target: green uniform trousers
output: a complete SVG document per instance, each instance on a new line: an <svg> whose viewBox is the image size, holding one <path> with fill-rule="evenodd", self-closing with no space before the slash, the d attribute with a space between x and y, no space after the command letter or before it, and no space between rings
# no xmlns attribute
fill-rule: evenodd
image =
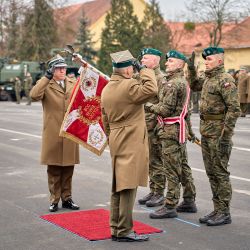
<svg viewBox="0 0 250 250"><path fill-rule="evenodd" d="M132 231L133 225L132 213L135 200L136 194L137 189L126 189L119 192L112 192L111 197L110 219L111 234L118 237L123 237L127 235Z"/></svg>
<svg viewBox="0 0 250 250"><path fill-rule="evenodd" d="M64 166L48 165L47 169L48 179L48 185L50 193L50 203L54 203L57 204L61 198L62 201L66 201L71 198L72 190L72 178L74 170L74 166Z"/></svg>
<svg viewBox="0 0 250 250"><path fill-rule="evenodd" d="M166 177L164 173L163 167L163 163L161 157L161 150L159 146L159 140L157 136L155 134L153 130L149 130L151 131L148 131L149 153L149 183L150 191L153 193L164 195L164 193L166 182Z"/></svg>
<svg viewBox="0 0 250 250"><path fill-rule="evenodd" d="M181 183L183 190L183 199L188 202L190 202L195 201L196 193L196 189L192 175L192 171L189 165L188 164L188 158L186 144L185 145L183 149L182 147L182 153L181 151L182 159L182 170L181 179Z"/></svg>
<svg viewBox="0 0 250 250"><path fill-rule="evenodd" d="M31 98L29 94L30 93L30 89L26 89L25 87L24 91L25 89L25 95L27 99L27 104L31 104Z"/></svg>
<svg viewBox="0 0 250 250"><path fill-rule="evenodd" d="M186 143L182 144L174 140L165 139L161 139L162 155L163 163L164 167L164 171L167 177L167 193L165 203L166 206L170 208L174 208L178 205L180 197L180 188L182 183L183 189L183 199L190 201L195 201L196 191L195 186L193 180L192 173L191 169L188 164L187 159Z"/></svg>
<svg viewBox="0 0 250 250"><path fill-rule="evenodd" d="M16 103L20 104L21 98L20 93L21 91L19 89L15 89Z"/></svg>
<svg viewBox="0 0 250 250"><path fill-rule="evenodd" d="M230 143L230 149L228 154L222 153L218 150L218 139L211 138L207 138L203 136L201 138L202 154L207 176L208 176L212 192L213 198L212 198L214 206L214 210L224 213L230 213L230 203L232 196L232 189L229 176L230 176L230 172L227 170L232 147L232 140Z"/></svg>

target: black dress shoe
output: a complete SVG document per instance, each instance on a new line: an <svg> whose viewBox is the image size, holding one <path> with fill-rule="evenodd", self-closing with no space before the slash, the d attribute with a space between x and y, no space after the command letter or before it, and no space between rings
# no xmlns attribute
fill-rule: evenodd
<svg viewBox="0 0 250 250"><path fill-rule="evenodd" d="M80 207L74 203L72 199L68 199L70 200L64 201L62 203L62 207L65 208L73 210L78 210Z"/></svg>
<svg viewBox="0 0 250 250"><path fill-rule="evenodd" d="M58 204L52 203L49 208L49 211L52 212L56 212L58 209Z"/></svg>
<svg viewBox="0 0 250 250"><path fill-rule="evenodd" d="M117 237L117 241L120 242L140 242L147 241L149 240L149 236L145 235L139 235L134 232L131 232L131 233L125 236L121 237Z"/></svg>

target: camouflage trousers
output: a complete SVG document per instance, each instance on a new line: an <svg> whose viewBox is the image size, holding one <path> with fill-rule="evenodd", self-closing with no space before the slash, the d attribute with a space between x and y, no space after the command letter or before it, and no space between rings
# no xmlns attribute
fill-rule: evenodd
<svg viewBox="0 0 250 250"><path fill-rule="evenodd" d="M230 144L230 149L228 154L223 154L219 151L217 146L218 144L218 139L211 138L207 138L202 135L201 142L203 159L207 175L208 176L212 192L214 208L214 210L219 211L223 213L230 213L230 203L232 196L232 189L230 179L230 173L227 169L232 147L232 140Z"/></svg>
<svg viewBox="0 0 250 250"><path fill-rule="evenodd" d="M181 144L175 140L161 139L160 142L162 150L162 157L164 169L167 179L168 184L167 185L167 193L165 203L166 206L172 208L176 207L179 202L180 196L180 192L181 184L183 187L183 198L188 201L194 201L196 194L196 189L193 180L192 173L191 169L188 164L186 144Z"/></svg>
<svg viewBox="0 0 250 250"><path fill-rule="evenodd" d="M154 193L161 194L163 195L164 193L166 182L166 177L164 172L163 165L161 157L161 151L159 145L159 140L157 136L155 134L153 130L152 131L148 131L149 154L149 181L150 191Z"/></svg>

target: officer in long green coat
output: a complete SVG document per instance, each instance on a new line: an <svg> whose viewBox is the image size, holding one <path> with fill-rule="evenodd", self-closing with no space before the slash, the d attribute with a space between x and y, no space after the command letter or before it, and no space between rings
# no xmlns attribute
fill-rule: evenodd
<svg viewBox="0 0 250 250"><path fill-rule="evenodd" d="M185 78L183 69L187 58L180 52L172 50L167 53L166 70L167 74L163 81L159 96L159 102L156 104L148 103L144 106L148 111L157 115L158 122L157 127L157 134L159 138L164 169L167 179L167 192L166 199L163 206L161 208L150 214L150 218L154 219L169 218L177 217L176 208L178 204L180 196L180 190L181 182L185 180L184 189L189 187L189 190L192 192L189 201L184 200L186 205L195 212L197 211L194 201L195 201L195 188L193 182L192 173L190 168L187 163L186 146L186 141L188 134L188 130L185 118L188 112L189 97L190 91L188 84Z"/></svg>
<svg viewBox="0 0 250 250"><path fill-rule="evenodd" d="M147 130L145 121L144 104L151 98L157 94L158 90L154 72L152 69L148 69L137 63L136 66L140 75L141 81L132 78L133 74L133 57L128 50L110 54L113 61L113 73L109 82L105 87L101 95L102 116L104 128L106 134L108 138L112 163L113 176L112 185L110 221L112 240L119 241L144 241L149 239L144 235L139 235L132 231L133 225L132 212L136 195L137 186L147 186L148 176L148 143Z"/></svg>
<svg viewBox="0 0 250 250"><path fill-rule="evenodd" d="M209 226L216 226L231 223L230 208L230 203L232 195L232 189L230 181L230 174L228 170L228 163L232 148L232 138L236 122L241 113L237 90L233 77L229 74L225 72L224 65L224 49L217 47L209 47L203 50L202 55L205 60L205 77L198 77L194 65L194 52L189 64L191 87L193 91L201 91L200 114L200 124L201 142L203 159L207 175L209 179L213 197L214 210L210 213L200 219L200 223L205 223Z"/></svg>
<svg viewBox="0 0 250 250"><path fill-rule="evenodd" d="M149 181L150 193L138 200L139 204L144 204L149 207L153 207L158 206L163 204L164 200L164 194L166 179L163 168L163 165L161 157L161 152L158 147L159 143L158 137L155 130L157 122L157 116L150 112L145 111L145 115L149 141ZM157 82L158 88L160 90L162 82L164 75L160 69L160 61L162 53L158 50L153 48L144 48L141 52L141 63L147 67L154 70ZM154 95L149 102L154 103L158 103L158 95Z"/></svg>

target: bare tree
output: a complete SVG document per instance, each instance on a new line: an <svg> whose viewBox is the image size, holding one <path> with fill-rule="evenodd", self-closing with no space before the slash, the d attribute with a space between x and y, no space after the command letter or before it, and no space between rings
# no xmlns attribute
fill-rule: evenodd
<svg viewBox="0 0 250 250"><path fill-rule="evenodd" d="M249 14L249 2L244 0L192 0L191 5L190 2L186 6L189 11L190 11L195 21L207 23L208 30L210 38L210 46L218 46L220 43L223 35L222 32L223 25L227 22L237 21L241 19Z"/></svg>
<svg viewBox="0 0 250 250"><path fill-rule="evenodd" d="M5 53L6 45L5 43L6 39L6 35L7 21L6 23L7 18L6 7L7 9L8 0L0 0L0 56L3 57Z"/></svg>

